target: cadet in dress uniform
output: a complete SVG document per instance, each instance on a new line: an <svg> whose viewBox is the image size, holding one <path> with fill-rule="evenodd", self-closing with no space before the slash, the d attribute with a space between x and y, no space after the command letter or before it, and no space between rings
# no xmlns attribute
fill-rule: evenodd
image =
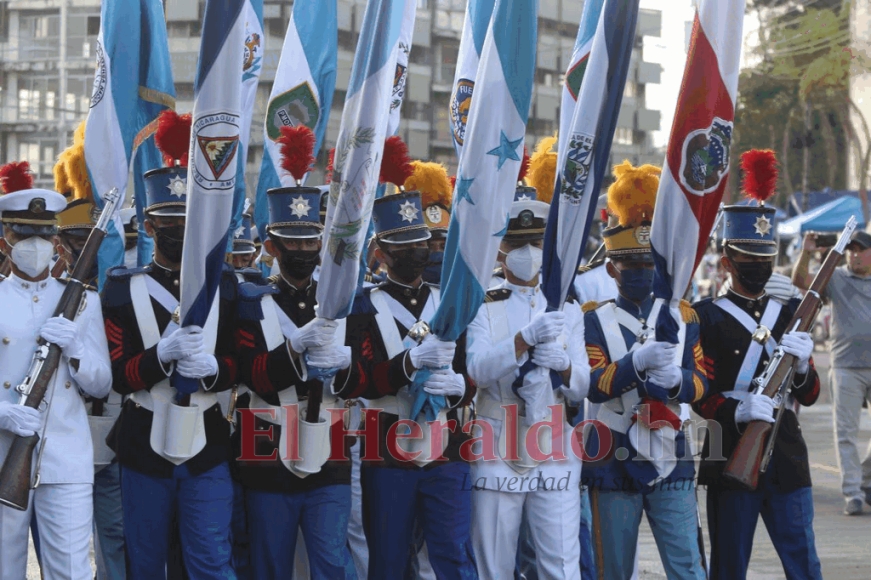
<svg viewBox="0 0 871 580"><path fill-rule="evenodd" d="M3 223L4 236L0 241L0 249L12 262L11 275L0 283L0 300L5 310L0 325L0 366L4 388L0 392L0 456L5 457L10 447L13 435L24 436L39 435L42 445L37 446L33 463L41 484L31 492L26 512L0 505L0 578L19 580L26 575L29 526L34 515L40 534L40 561L44 578L85 579L93 577L88 557L93 518L94 455L83 396L106 397L111 386L109 357L98 296L90 290L86 292L86 301L75 322L58 317L50 318L63 293L64 283L49 276L49 266L54 252L51 240L57 230L55 214L66 207L63 196L53 191L33 188L29 167L25 162L0 168L0 175L5 194L0 199L0 219ZM37 411L18 404L20 396L13 387L22 381L32 360L35 342L40 337L61 347L62 357L47 395L45 411Z"/></svg>
<svg viewBox="0 0 871 580"><path fill-rule="evenodd" d="M423 275L424 282L436 286L440 285L441 272L445 245L450 221L451 203L453 189L445 167L439 163L433 162L413 161L414 173L406 180L404 187L406 191L420 191L423 210L423 217L431 235L428 244L430 252L428 263Z"/></svg>
<svg viewBox="0 0 871 580"><path fill-rule="evenodd" d="M418 345L409 332L420 321L430 321L439 303L439 290L420 279L429 259L429 233L423 219L419 192L405 192L376 199L373 215L377 240L375 255L387 268L387 282L365 289L356 296L352 314L348 317L346 339L354 352L350 372L337 375L336 385L342 385L339 396L345 399L363 397L369 400L369 408L384 410L367 418L368 436L377 435L378 457L363 456L362 476L364 522L369 551L369 579L402 579L409 558L415 519L422 525L430 563L439 578L477 578L470 537L469 465L460 459L460 446L466 439L458 424L455 430L442 432L442 456L434 456L429 444L421 443L420 456L410 461L390 449L388 433L400 419L408 419L414 397L408 390L418 371L425 367L445 370L434 371L423 383L425 393L444 396L449 405L438 414L439 421L458 420L457 409L468 404L475 390L462 376L465 366L464 336L459 339L460 346L428 336ZM430 429L421 413L415 418L425 435ZM411 446L404 441L398 446L413 453ZM373 443L363 440L362 451Z"/></svg>
<svg viewBox="0 0 871 580"><path fill-rule="evenodd" d="M649 234L660 169L649 164L635 169L628 161L614 168L617 179L608 190L609 208L619 222L604 231L608 274L615 280L619 293L615 301L585 303L586 348L591 368L590 402L598 404L595 413L600 425L590 432L586 455L597 460L586 464L584 482L592 489L593 529L599 578L628 580L633 574L639 528L643 511L648 517L668 578L705 579L705 574L697 536L697 508L693 484L695 469L681 425L679 404L697 402L704 396L707 386L700 343L698 318L688 303L680 304L679 345L655 341L652 331L661 305L652 299L653 265Z"/></svg>
<svg viewBox="0 0 871 580"><path fill-rule="evenodd" d="M152 264L138 269L110 269L103 295L106 329L111 351L114 390L129 396L109 440L121 465L125 531L132 578L164 578L170 531L177 517L186 572L192 579L233 577L229 540L233 493L229 469L230 428L215 394L233 387L238 376L234 340L236 280L228 266L204 329L178 327L177 316L180 268L184 235L187 168L176 162L175 166L151 170L144 174L147 197L145 231L156 240ZM178 393L169 381L174 371L201 381L196 392ZM174 404L177 393L190 401L188 406Z"/></svg>
<svg viewBox="0 0 871 580"><path fill-rule="evenodd" d="M231 257L231 263L234 269L241 271L253 269L253 265L257 250L254 243L252 230L253 222L252 216L246 213L242 215L242 220L240 225L233 234Z"/></svg>
<svg viewBox="0 0 871 580"><path fill-rule="evenodd" d="M252 576L257 579L288 578L294 568L298 530L302 529L312 579L356 578L347 543L347 527L351 501L349 460L326 461L315 474L304 471L288 459L287 452L281 444L289 420L280 407L299 403L300 414L305 412L309 395L314 389L325 389L321 410L343 407L323 381L306 377L313 367L347 368L351 361L350 349L341 345L344 335L337 336L337 323L315 317L317 282L311 278L321 252L323 227L318 218L320 191L312 187L287 187L268 190L269 218L265 248L279 263L280 274L269 279L270 284L241 286L242 320L237 334L242 374L250 392L240 399L234 446L238 476L245 489L252 559ZM262 431L272 429L271 437L258 436L250 449L245 449L252 428ZM247 411L273 409L274 417Z"/></svg>
<svg viewBox="0 0 871 580"><path fill-rule="evenodd" d="M720 261L731 278L731 289L723 297L702 300L694 306L701 320L701 335L710 388L708 396L693 408L705 419L718 421L721 433L720 449L713 449L710 435L705 443L699 477L699 483L708 486L707 510L712 549L710 566L712 579L740 580L746 577L756 525L761 515L783 565L786 579L822 579L813 533L813 506L808 453L797 418L798 405L809 406L816 402L820 391L819 379L811 357L814 341L805 333L787 331L787 326L800 303L798 299L783 301L767 294L764 289L770 277L777 248L773 239L775 209L756 204L747 206L727 206L724 217L724 253ZM755 491L748 491L724 478L722 470L748 422L754 420L773 422L774 406L771 398L753 392L752 379L761 375L778 342L786 353L795 355L798 359L785 413L777 435L770 464Z"/></svg>
<svg viewBox="0 0 871 580"><path fill-rule="evenodd" d="M571 449L572 433L563 404L568 401L576 404L586 396L589 380L589 368L583 348L583 321L578 303L568 302L562 312L546 312L547 303L539 284L543 240L548 210L548 197L536 199L535 188L518 187L510 212L508 227L497 258L505 274L505 281L487 292L486 299L468 330L468 376L478 387L476 410L480 419L489 423L498 445L484 436L485 450L476 444L472 451L494 455L498 458L473 462L473 540L480 578L512 578L523 514L526 513L535 550L538 575L549 578L580 578L579 561L580 555L579 540L581 459ZM555 437L562 437L565 459L531 460L525 447L525 434L532 421L551 421ZM534 365L559 373L561 384L555 389L546 373L540 381L525 381L515 394L513 385L520 375L520 369L530 358ZM519 409L518 434L508 434L505 405ZM514 438L521 448L517 461L505 460L508 438ZM550 454L550 436L538 436L540 453ZM559 405L562 419L551 415L548 405Z"/></svg>

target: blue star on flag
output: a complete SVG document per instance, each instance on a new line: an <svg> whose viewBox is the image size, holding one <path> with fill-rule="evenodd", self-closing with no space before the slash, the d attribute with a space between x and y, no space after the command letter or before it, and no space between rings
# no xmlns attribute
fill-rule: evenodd
<svg viewBox="0 0 871 580"><path fill-rule="evenodd" d="M509 140L504 131L500 131L500 145L497 147L487 152L488 155L493 155L499 158L497 166L497 169L500 170L507 159L518 161L520 161L520 158L515 150L523 143L523 137L513 141Z"/></svg>
<svg viewBox="0 0 871 580"><path fill-rule="evenodd" d="M469 190L475 178L464 178L460 177L457 181L456 186L456 196L457 200L456 203L459 204L464 199L468 201L472 205L476 205L470 194Z"/></svg>
<svg viewBox="0 0 871 580"><path fill-rule="evenodd" d="M506 213L506 218L504 227L499 231L492 235L495 237L499 237L501 238L505 236L508 230L508 228L510 220L510 213Z"/></svg>

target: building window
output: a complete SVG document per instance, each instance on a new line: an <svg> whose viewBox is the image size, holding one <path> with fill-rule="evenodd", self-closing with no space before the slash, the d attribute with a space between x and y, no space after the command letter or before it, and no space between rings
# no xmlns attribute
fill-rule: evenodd
<svg viewBox="0 0 871 580"><path fill-rule="evenodd" d="M23 60L34 60L59 58L59 42L60 30L59 15L37 15L21 16L19 20L20 41L19 46L19 58Z"/></svg>
<svg viewBox="0 0 871 580"><path fill-rule="evenodd" d="M633 145L633 130L629 128L618 127L615 132L614 138L614 142L619 144L626 145Z"/></svg>

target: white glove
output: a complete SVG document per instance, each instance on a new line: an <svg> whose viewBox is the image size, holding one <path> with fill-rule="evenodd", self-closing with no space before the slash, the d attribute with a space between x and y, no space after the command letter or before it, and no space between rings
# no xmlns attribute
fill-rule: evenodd
<svg viewBox="0 0 871 580"><path fill-rule="evenodd" d="M640 372L668 365L674 361L676 345L667 342L663 342L652 340L648 340L633 352L632 360L636 371Z"/></svg>
<svg viewBox="0 0 871 580"><path fill-rule="evenodd" d="M310 347L321 347L329 345L333 342L336 332L338 324L336 321L320 318L315 318L302 327L289 339L291 347L296 353L300 354Z"/></svg>
<svg viewBox="0 0 871 580"><path fill-rule="evenodd" d="M197 326L188 326L177 329L168 336L160 340L157 345L157 354L159 359L162 363L167 364L174 360L180 360L190 356L198 354L202 352L204 347L204 340L201 327Z"/></svg>
<svg viewBox="0 0 871 580"><path fill-rule="evenodd" d="M409 357L412 364L417 370L425 367L434 369L449 368L454 358L456 347L455 342L447 342L439 340L433 335L428 335L420 345L414 347L409 350Z"/></svg>
<svg viewBox="0 0 871 580"><path fill-rule="evenodd" d="M12 403L8 401L0 401L0 429L11 432L16 435L24 437L32 436L40 428L41 422L41 414L35 409L22 405Z"/></svg>
<svg viewBox="0 0 871 580"><path fill-rule="evenodd" d="M567 351L561 342L553 341L536 345L532 352L531 361L537 366L553 370L557 372L562 372L568 369L571 363Z"/></svg>
<svg viewBox="0 0 871 580"><path fill-rule="evenodd" d="M784 335L781 340L780 345L785 353L795 356L798 362L796 368L796 373L800 375L806 373L809 368L809 360L812 354L814 346L813 340L808 333L794 331Z"/></svg>
<svg viewBox="0 0 871 580"><path fill-rule="evenodd" d="M648 380L665 389L671 389L680 385L682 378L682 373L680 368L676 364L671 364L656 368L649 369L648 374Z"/></svg>
<svg viewBox="0 0 871 580"><path fill-rule="evenodd" d="M560 311L554 311L550 312L542 311L533 317L529 324L519 330L524 341L531 346L535 346L541 343L554 340L562 334L565 328L565 313Z"/></svg>
<svg viewBox="0 0 871 580"><path fill-rule="evenodd" d="M176 368L181 375L188 378L197 379L202 379L216 375L219 370L217 359L214 355L201 352L182 359L178 360Z"/></svg>
<svg viewBox="0 0 871 580"><path fill-rule="evenodd" d="M735 419L736 423L748 423L754 420L759 420L774 423L775 420L773 416L774 410L774 402L770 397L750 393L747 398L740 401L735 413Z"/></svg>
<svg viewBox="0 0 871 580"><path fill-rule="evenodd" d="M326 347L312 347L307 350L307 357L306 361L309 366L321 369L345 369L349 367L351 363L351 346L328 346Z"/></svg>
<svg viewBox="0 0 871 580"><path fill-rule="evenodd" d="M59 316L50 318L44 323L40 330L40 335L43 339L60 347L64 355L69 359L80 359L84 353L84 341L79 338L78 326L75 322Z"/></svg>
<svg viewBox="0 0 871 580"><path fill-rule="evenodd" d="M465 381L461 375L449 370L434 372L424 383L424 391L431 395L435 395L461 397L465 394Z"/></svg>

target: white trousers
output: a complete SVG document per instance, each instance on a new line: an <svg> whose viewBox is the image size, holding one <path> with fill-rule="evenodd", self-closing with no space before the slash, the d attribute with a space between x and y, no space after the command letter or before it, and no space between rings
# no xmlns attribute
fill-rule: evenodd
<svg viewBox="0 0 871 580"><path fill-rule="evenodd" d="M23 580L26 575L31 516L35 515L39 532L41 568L44 580L89 580L95 576L89 561L89 543L91 538L93 513L92 484L43 484L31 492L27 511L21 511L0 505L0 580Z"/></svg>
<svg viewBox="0 0 871 580"><path fill-rule="evenodd" d="M472 537L479 577L490 579L513 578L515 566L518 541L523 513L525 509L535 549L538 576L543 580L580 580L580 546L579 541L580 495L577 489L570 489L512 493L477 489L472 491Z"/></svg>

